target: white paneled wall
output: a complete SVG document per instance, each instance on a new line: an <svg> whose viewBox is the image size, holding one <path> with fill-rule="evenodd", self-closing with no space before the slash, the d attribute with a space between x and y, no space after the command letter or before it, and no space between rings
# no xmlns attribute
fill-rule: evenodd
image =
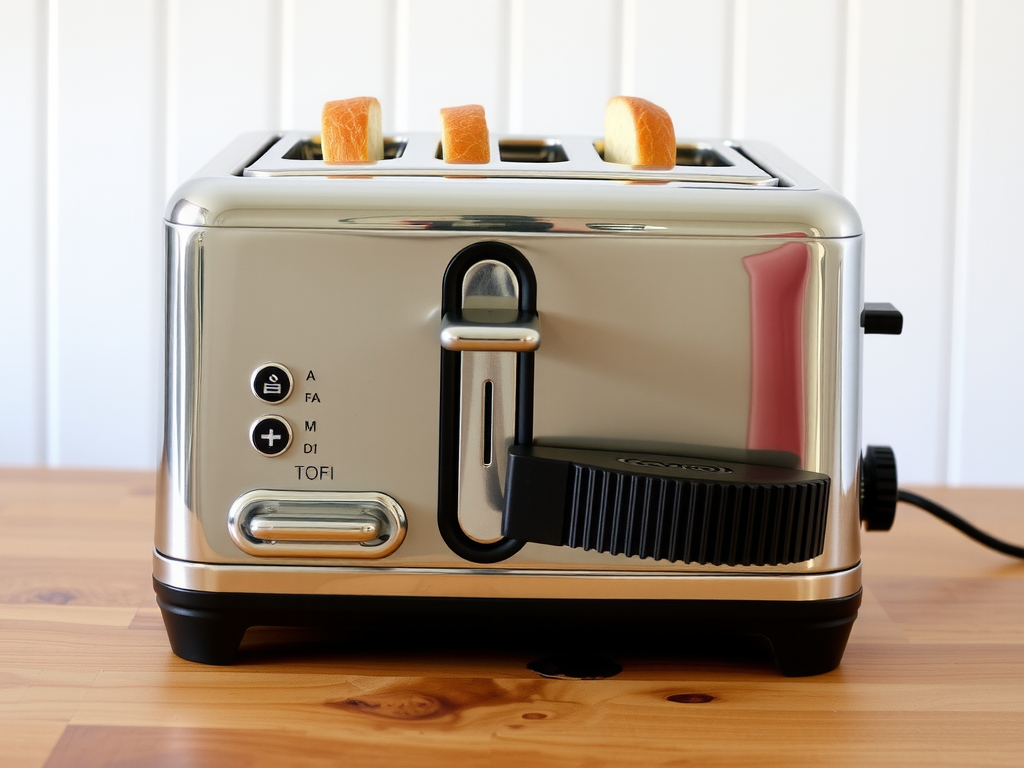
<svg viewBox="0 0 1024 768"><path fill-rule="evenodd" d="M1024 3L1014 0L177 0L0 0L0 138L6 157L0 184L0 343L1 463L151 468L157 460L161 401L162 208L173 189L235 135L251 129L316 128L324 100L371 93L382 100L386 131L435 130L439 106L481 102L498 132L601 134L604 103L614 93L636 93L668 107L680 135L769 139L855 201L868 234L866 297L895 303L906 315L904 336L866 338L864 382L865 441L894 445L905 481L1024 485L1024 244L1013 234L1024 207L1024 156L1016 150L1024 123Z"/></svg>
<svg viewBox="0 0 1024 768"><path fill-rule="evenodd" d="M12 3L3 0L0 13L0 71L5 73L0 80L0 145L6 148L5 168L0 179L0 361L0 406L6 434L0 441L0 463L35 463L43 461L45 446L45 349L44 294L46 278L46 166L44 160L47 137L45 130L46 86L46 14L33 2Z"/></svg>

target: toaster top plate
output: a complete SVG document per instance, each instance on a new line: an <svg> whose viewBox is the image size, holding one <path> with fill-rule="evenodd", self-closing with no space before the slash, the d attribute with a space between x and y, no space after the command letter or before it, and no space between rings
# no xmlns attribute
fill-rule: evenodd
<svg viewBox="0 0 1024 768"><path fill-rule="evenodd" d="M255 177L302 176L417 176L553 179L577 179L642 182L676 182L778 186L779 179L754 163L734 143L724 140L692 140L677 144L677 165L670 169L652 169L607 162L603 158L603 141L585 137L552 138L490 135L491 162L484 164L449 164L443 160L439 138L436 134L416 133L385 138L385 159L375 162L327 165L323 162L319 136L300 132L285 133L245 170L242 175Z"/></svg>
<svg viewBox="0 0 1024 768"><path fill-rule="evenodd" d="M411 134L388 138L386 159L374 163L329 165L322 161L314 134L257 132L241 135L176 191L165 208L167 223L187 226L325 229L363 231L416 231L434 235L458 231L579 235L839 238L859 236L863 231L858 214L850 202L769 144L753 141L706 140L681 143L678 149L679 165L664 171L603 162L601 142L588 137L537 138L492 136L492 163L468 165L446 164L440 156L439 134Z"/></svg>

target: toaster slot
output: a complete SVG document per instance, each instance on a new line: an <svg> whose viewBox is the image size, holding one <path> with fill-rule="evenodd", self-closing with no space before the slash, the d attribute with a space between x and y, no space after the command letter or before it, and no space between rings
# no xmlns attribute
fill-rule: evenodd
<svg viewBox="0 0 1024 768"><path fill-rule="evenodd" d="M734 164L728 161L711 146L704 144L678 144L676 150L676 166L689 166L710 168L731 166ZM604 141L594 141L594 147L603 162L604 160Z"/></svg>
<svg viewBox="0 0 1024 768"><path fill-rule="evenodd" d="M509 556L522 545L501 536L508 449L532 432L532 354L541 340L535 308L532 270L518 251L499 243L479 243L460 252L446 270L441 333L442 364L441 444L438 517L440 530L451 548L462 557L478 562L493 562Z"/></svg>
<svg viewBox="0 0 1024 768"><path fill-rule="evenodd" d="M559 163L568 161L568 157L561 143L552 139L509 138L499 140L498 144L501 162L542 163Z"/></svg>
<svg viewBox="0 0 1024 768"><path fill-rule="evenodd" d="M291 148L282 155L282 160L323 161L323 156L320 135L304 137L293 144ZM406 138L396 137L384 137L384 160L390 160L400 158L404 153L407 143Z"/></svg>
<svg viewBox="0 0 1024 768"><path fill-rule="evenodd" d="M249 177L286 177L317 176L338 179L349 177L436 177L440 178L582 180L610 182L643 181L771 186L778 185L778 178L743 154L730 141L691 139L678 143L676 165L668 169L653 169L603 162L603 141L584 136L532 137L491 135L491 162L462 166L444 163L438 133L412 133L384 138L384 161L341 164L324 164L319 135L291 131L272 142L266 151L245 167L243 175Z"/></svg>

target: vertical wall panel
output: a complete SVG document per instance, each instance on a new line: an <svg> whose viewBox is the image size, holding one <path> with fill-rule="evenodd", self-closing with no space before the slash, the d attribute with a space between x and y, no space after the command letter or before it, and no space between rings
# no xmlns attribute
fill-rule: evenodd
<svg viewBox="0 0 1024 768"><path fill-rule="evenodd" d="M0 192L3 237L0 246L0 360L5 361L0 376L0 401L4 416L4 436L0 443L0 464L35 464L43 461L43 372L42 283L44 208L44 177L45 31L44 4L26 0L5 0L0 28L0 73L0 104L5 105L0 125L0 146L7 148Z"/></svg>
<svg viewBox="0 0 1024 768"><path fill-rule="evenodd" d="M1 143L10 151L0 182L4 235L0 248L0 401L6 404L0 464L50 462L60 465L150 467L156 462L161 396L162 212L167 193L239 133L255 129L316 128L323 100L366 93L381 97L386 130L437 129L436 109L448 103L482 102L496 131L601 134L606 99L630 90L668 107L681 135L739 135L767 139L834 185L849 184L867 232L866 298L894 302L907 317L903 336L864 339L864 442L894 445L903 481L1024 484L1024 406L1024 330L1017 287L1024 281L1024 251L1012 238L1023 203L1013 138L1024 133L1024 56L1018 43L1024 14L1017 0L524 0L97 0L4 0L0 34ZM967 59L960 56L962 10L969 21Z"/></svg>
<svg viewBox="0 0 1024 768"><path fill-rule="evenodd" d="M409 130L439 131L439 108L477 102L484 106L490 129L497 131L507 130L506 104L507 100L503 81L505 22L504 4L497 2L479 2L475 0L417 0L409 3L407 75L407 113Z"/></svg>
<svg viewBox="0 0 1024 768"><path fill-rule="evenodd" d="M631 38L626 44L624 67L633 73L632 82L623 82L623 87L664 107L671 114L678 137L722 137L728 133L726 124L729 93L731 34L729 4L718 0L636 0L626 11L632 10Z"/></svg>
<svg viewBox="0 0 1024 768"><path fill-rule="evenodd" d="M969 173L965 181L969 198L967 223L966 316L962 414L964 439L959 451L960 466L956 468L965 484L1024 484L1024 334L1024 315L1021 310L1024 291L1024 246L1017 225L1024 211L1024 157L1018 149L1024 130L1024 50L1019 39L1024 28L1024 5L1014 0L988 0L974 4L976 36L973 47L973 77L970 84L973 106L970 122Z"/></svg>
<svg viewBox="0 0 1024 768"><path fill-rule="evenodd" d="M522 24L522 128L525 133L544 134L602 134L605 103L619 88L619 58L621 47L621 20L617 12L621 4L607 0L597 0L583 4L565 0L524 0ZM512 115L514 125L518 116Z"/></svg>
<svg viewBox="0 0 1024 768"><path fill-rule="evenodd" d="M840 182L844 38L844 4L837 0L772 0L746 3L744 70L737 75L742 78L745 98L738 127L743 137L770 141L829 184L838 187Z"/></svg>
<svg viewBox="0 0 1024 768"><path fill-rule="evenodd" d="M171 6L178 12L175 20L176 39L169 41L176 89L170 96L175 124L171 126L172 151L177 157L171 187L190 176L233 139L243 132L261 129L279 129L278 109L281 83L279 4L270 0L179 0ZM340 38L344 30L334 30Z"/></svg>
<svg viewBox="0 0 1024 768"><path fill-rule="evenodd" d="M292 58L291 79L284 87L290 90L291 111L285 117L284 129L318 130L322 107L325 101L360 96L375 96L381 101L384 129L389 132L405 126L394 126L393 79L391 40L394 34L391 2L368 3L363 0L300 0L289 5L294 14L289 28L293 36L289 46ZM344 36L344 44L339 44L340 36Z"/></svg>
<svg viewBox="0 0 1024 768"><path fill-rule="evenodd" d="M948 427L948 380L955 154L955 124L958 5L950 0L866 0L861 5L859 113L857 117L857 202L866 230L866 298L870 301L892 301L906 316L902 337L867 336L864 341L864 428L866 442L894 446L902 482L937 483L946 480L945 456Z"/></svg>
<svg viewBox="0 0 1024 768"><path fill-rule="evenodd" d="M157 344L161 255L158 249L161 209L156 193L159 165L154 147L159 109L158 13L156 1L106 0L87 4L70 1L60 3L58 20L59 70L56 77L58 126L56 162L58 183L56 244L56 372L57 457L61 465L152 467L157 459L160 354ZM111 35L110 19L134 31L131 35Z"/></svg>

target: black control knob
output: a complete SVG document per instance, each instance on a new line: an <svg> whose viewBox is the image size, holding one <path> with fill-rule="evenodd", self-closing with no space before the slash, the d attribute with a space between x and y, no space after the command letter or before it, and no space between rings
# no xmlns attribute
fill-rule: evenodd
<svg viewBox="0 0 1024 768"><path fill-rule="evenodd" d="M867 530L887 531L892 527L895 515L898 496L897 470L894 451L889 446L868 446L862 461L861 474L861 494L860 517Z"/></svg>
<svg viewBox="0 0 1024 768"><path fill-rule="evenodd" d="M903 314L890 303L866 303L861 314L861 324L865 334L901 335L903 326Z"/></svg>

